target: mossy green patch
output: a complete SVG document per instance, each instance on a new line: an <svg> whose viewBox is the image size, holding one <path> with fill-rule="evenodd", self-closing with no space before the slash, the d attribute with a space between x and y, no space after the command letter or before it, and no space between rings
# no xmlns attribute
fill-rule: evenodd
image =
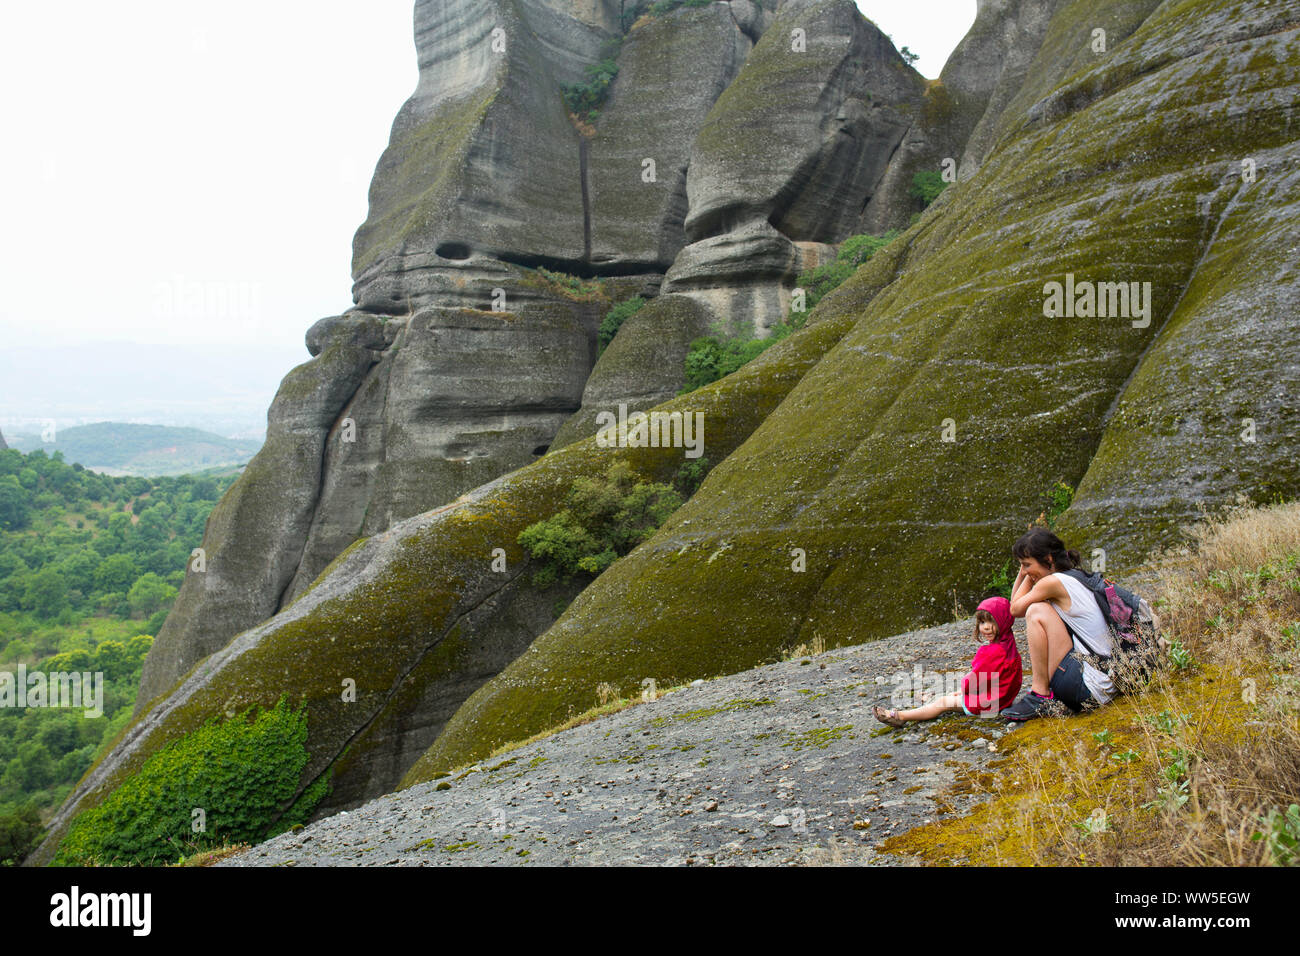
<svg viewBox="0 0 1300 956"><path fill-rule="evenodd" d="M227 843L251 843L302 822L324 794L329 780L322 778L300 792L300 776L307 762L307 712L290 710L284 697L273 708L259 713L255 707L224 722L214 719L150 757L134 776L100 805L80 815L61 844L54 863L64 865L153 864L174 858L178 852L211 849Z"/></svg>
<svg viewBox="0 0 1300 956"><path fill-rule="evenodd" d="M657 717L649 721L652 726L661 727L674 722L691 722L705 720L719 714L747 710L757 707L770 705L775 702L769 698L739 698L716 706L697 709L674 714Z"/></svg>
<svg viewBox="0 0 1300 956"><path fill-rule="evenodd" d="M826 749L831 743L839 740L846 734L853 730L852 724L835 727L814 728L799 732L789 732L787 740L782 743L782 748L790 748L796 751L807 749Z"/></svg>

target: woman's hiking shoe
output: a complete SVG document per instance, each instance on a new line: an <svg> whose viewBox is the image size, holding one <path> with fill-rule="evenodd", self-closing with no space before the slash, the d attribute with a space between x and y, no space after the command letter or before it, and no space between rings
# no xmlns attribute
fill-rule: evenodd
<svg viewBox="0 0 1300 956"><path fill-rule="evenodd" d="M1049 696L1041 696L1031 690L1011 706L1000 712L999 716L1005 719L1013 721L1024 721L1046 714L1055 702L1054 696L1049 689Z"/></svg>

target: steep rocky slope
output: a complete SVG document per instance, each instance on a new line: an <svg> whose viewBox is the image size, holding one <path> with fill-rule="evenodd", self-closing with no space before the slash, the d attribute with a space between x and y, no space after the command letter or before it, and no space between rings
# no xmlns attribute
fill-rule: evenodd
<svg viewBox="0 0 1300 956"><path fill-rule="evenodd" d="M906 706L892 696L918 666L926 676L920 687L944 674L959 680L971 658L971 628L964 622L897 636L890 640L792 660L691 686L493 758L437 782L423 783L268 841L223 863L236 866L639 865L792 865L838 861L856 864L895 865L901 857L876 851L881 839L965 811L980 795L972 784L1003 756L1004 738L1016 728L1000 720L972 720L959 715L897 731L874 721L872 706Z"/></svg>
<svg viewBox="0 0 1300 956"><path fill-rule="evenodd" d="M680 232L681 199L641 204L659 251L680 244L667 271L630 258L611 301L663 282L664 293L621 331L589 379L599 310L529 273L510 232L438 204L454 193L482 212L485 194L449 182L510 151L494 109L529 113L512 78L531 69L565 72L567 59L515 49L495 72L479 53L442 68L422 54L421 90L482 91L486 119L429 122L465 147L448 165L402 166L403 136L437 112L433 97L400 119L372 192L372 221L358 234L358 310L316 327L309 339L317 358L290 374L271 414L273 441L214 514L208 530L209 571L191 575L150 661L139 717L69 798L36 859L46 861L78 812L103 800L152 754L214 716L291 695L309 705L308 761L299 790L330 780L322 812L425 781L588 708L598 683L628 694L646 678L687 680L746 670L799 642L854 643L933 622L975 596L1056 480L1079 486L1063 522L1073 546L1103 549L1121 574L1205 503L1297 492L1297 158L1296 114L1300 19L1291 5L1267 1L989 2L943 78L947 99L897 66L846 2L782 3L733 45L758 40L691 135ZM666 481L683 462L680 448L601 449L588 435L593 408L627 397L657 402L673 392L685 341L716 316L758 330L779 310L797 259L864 226L817 210L872 216L873 196L854 162L869 164L878 183L928 149L962 154L962 181L810 314L808 327L725 380L660 407L706 414L706 454L717 465L699 491L649 542L612 566L555 618L578 584L541 592L529 585L518 531L559 509L570 484L624 456L644 476ZM753 193L735 187L744 158L722 132L753 106L741 93L776 89L825 105L819 121L776 113L767 122L817 128L796 146L755 147ZM1046 283L1151 283L1138 314L1045 318ZM590 264L563 165L540 143L536 186L571 198L535 254ZM467 2L418 6L428 45L473 22ZM485 485L533 456L582 404L562 447ZM793 22L811 24L808 61L783 42ZM838 138L894 144L893 160L840 146ZM486 312L489 284L503 288L519 314ZM715 4L668 15L707 32ZM557 2L505 4L536 19L572 5ZM885 106L861 114L855 96L878 81ZM375 311L391 295L411 298L414 316ZM598 42L606 21L592 15L572 34ZM548 112L539 104L521 129L545 137ZM467 386L445 361L484 365ZM550 214L521 206L527 233ZM357 700L339 699L346 679L357 681ZM506 551L507 571L492 568L493 548ZM791 83L770 85L770 71L790 70Z"/></svg>
<svg viewBox="0 0 1300 956"><path fill-rule="evenodd" d="M808 211L861 205L894 145L889 136L861 139L863 119L847 127L837 118L874 77L891 81L873 111L914 113L922 81L848 0L786 3L782 29L798 20L811 35L810 51L799 58L800 128L767 132L798 135L806 145L772 154L760 197L746 200L744 183L730 181L743 158L717 129L732 111L712 109L723 92L773 81L750 55L777 10L774 0L683 7L635 22L620 44L617 76L595 127L568 115L561 91L583 80L585 71L622 32L618 3L497 0L416 3L415 19L420 85L400 112L371 186L369 216L354 240L355 309L315 324L306 335L313 361L291 372L270 411L268 446L222 508L205 549L212 557L202 575L190 574L142 678L140 709L232 636L288 606L348 545L529 463L559 441L590 435L594 403L608 397L644 408L677 391L686 343L720 320L737 329L766 328L784 308L804 259L792 241L849 236L848 224L813 227ZM696 260L686 245L723 227L716 211L746 204L801 222L766 237L777 258L765 264L742 248L738 272L709 268L678 279L716 307L693 309L691 321L655 323L661 352L626 380L625 348L614 353L590 383L601 316L616 301L657 291L675 262ZM709 228L685 226L691 209L712 209ZM710 169L692 202L688 171ZM590 280L572 285L540 268Z"/></svg>
<svg viewBox="0 0 1300 956"><path fill-rule="evenodd" d="M1203 506L1247 495L1294 494L1300 484L1294 438L1300 348L1294 251L1297 247L1295 84L1300 27L1290 8L1201 3L1162 4L1128 36L1110 34L1109 55L1064 79L1008 131L972 179L944 195L938 211L913 230L899 277L853 315L854 326L651 541L602 575L528 653L470 698L407 780L471 760L494 744L554 724L595 680L623 687L648 674L699 674L759 661L771 648L820 636L830 646L886 635L937 617L955 598L970 602L1056 480L1078 485L1080 494L1063 523L1069 540L1086 553L1102 548L1115 572L1133 564ZM1044 285L1072 274L1081 281L1151 282L1150 321L1135 317L1044 318ZM1098 4L1058 12L1046 37L1043 70L1058 72L1067 35L1086 46ZM1246 183L1240 162L1248 153L1263 173ZM1254 442L1242 442L1240 416L1254 418ZM792 549L806 552L807 571L793 571ZM1246 254L1259 266L1232 268Z"/></svg>

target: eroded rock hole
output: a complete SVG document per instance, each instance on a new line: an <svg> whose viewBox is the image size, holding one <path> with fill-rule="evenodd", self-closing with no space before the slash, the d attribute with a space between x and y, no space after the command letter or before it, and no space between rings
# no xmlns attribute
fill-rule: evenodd
<svg viewBox="0 0 1300 956"><path fill-rule="evenodd" d="M445 242L438 245L435 251L438 256L445 259L456 260L464 260L469 258L470 254L470 249L466 244L457 242Z"/></svg>

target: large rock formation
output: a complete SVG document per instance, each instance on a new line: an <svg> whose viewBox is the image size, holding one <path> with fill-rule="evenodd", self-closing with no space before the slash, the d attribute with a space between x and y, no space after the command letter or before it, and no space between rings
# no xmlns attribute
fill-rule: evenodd
<svg viewBox="0 0 1300 956"><path fill-rule="evenodd" d="M311 361L289 376L268 417L271 440L215 514L204 547L207 567L191 573L145 667L137 712L236 634L289 605L348 545L525 465L559 442L586 436L602 403L648 406L677 392L687 343L717 323L718 308L680 310L650 309L593 375L597 327L610 304L638 293L656 295L665 272L695 260L702 245L714 246L714 263L695 275L734 330L749 332L770 322L806 260L790 239L767 226L768 261L733 234L688 247L688 169L711 164L707 180L718 184L741 159L723 135L699 156L701 131L721 123L712 107L724 92L758 81L743 78L775 5L712 3L635 21L621 44L618 75L594 129L568 115L561 94L621 31L616 2L459 0L453 3L418 2L415 17L420 84L399 114L371 186L370 214L354 242L355 308L307 331ZM803 119L798 135L834 122L845 97L872 76L883 73L910 91L921 82L849 0L835 0L781 13L809 29L811 53L799 54ZM833 171L793 178L805 195L762 200L776 210L833 206L856 179L855 164L883 166L888 142L864 142L846 157L833 131L827 145L772 157L763 190L781 192L783 163L817 161ZM331 385L302 409L297 398L309 377ZM330 344L365 366L340 375ZM635 344L635 327L661 342L648 354ZM743 196L730 199L706 188L702 202L744 204ZM855 39L847 50L832 35L836 28ZM745 303L761 272L762 296Z"/></svg>
<svg viewBox="0 0 1300 956"><path fill-rule="evenodd" d="M864 210L857 231L875 233L905 226L913 175L924 171L957 174L969 179L991 144L991 132L1010 99L1019 91L1026 70L1039 51L1052 14L1063 5L1062 0L979 0L976 19L967 35L949 57L938 79L927 83L921 108L916 114Z"/></svg>
<svg viewBox="0 0 1300 956"><path fill-rule="evenodd" d="M686 182L690 209L684 225L691 243L675 261L666 278L663 291L685 293L707 305L719 320L744 315L760 333L784 319L789 312L790 292L801 262L794 241L838 242L853 234L860 216L923 99L925 81L907 65L886 37L847 0L784 2L735 79L712 108L694 143Z"/></svg>
<svg viewBox="0 0 1300 956"><path fill-rule="evenodd" d="M5 450L8 448L7 444L4 439L2 432L0 432L0 450Z"/></svg>
<svg viewBox="0 0 1300 956"><path fill-rule="evenodd" d="M610 217L589 257L582 206L550 209L574 188L558 158L567 136L522 77L566 77L612 27L602 4L420 3L422 81L375 180L371 220L358 236L358 309L312 329L313 359L289 375L272 409L269 446L213 514L205 541L208 571L192 571L149 664L150 703L70 796L35 859L48 860L78 813L103 801L150 756L210 718L291 694L309 705L308 762L299 791L328 779L327 811L474 760L591 706L602 682L628 695L647 677L665 683L745 669L801 642L853 643L935 622L976 597L1056 480L1079 487L1060 527L1081 551L1102 548L1121 575L1207 505L1300 491L1295 442L1300 366L1297 188L1300 184L1300 31L1290 10L1265 0L1026 0L989 3L944 78L949 112L842 2L793 2L733 15L739 37L724 33L716 7L683 8L636 28L731 37L701 81L716 89L738 49L758 41L690 139L662 149L661 174L687 155L685 216L671 175ZM666 481L683 463L681 448L602 448L588 434L592 410L623 397L651 403L671 394L684 342L715 318L755 330L779 309L783 275L868 217L910 135L925 149L963 156L962 177L923 218L811 311L807 327L728 378L658 407L706 414L705 454L716 466L699 491L657 534L585 588L533 589L517 533L560 508L571 484L625 457L643 476ZM627 322L588 381L603 304L649 290L675 247L662 295ZM529 271L527 256L629 271L598 289ZM504 61L485 60L490 14L545 39L546 57L508 41ZM801 143L732 145L745 132L741 117L804 134ZM1052 283L1101 293L1065 315L1045 315ZM799 111L763 118L743 92L775 97L780 87ZM526 152L509 123L538 140L538 169L511 173L510 158ZM402 144L427 122L437 143L405 164ZM480 90L482 111L453 122L439 110ZM782 59L798 23L808 39L808 60ZM508 180L494 205L480 186L485 169ZM530 461L582 401L557 450ZM673 114L684 131L701 111L704 95ZM412 300L411 315L385 313L392 295ZM863 107L865 76L886 106ZM489 311L491 289L503 289L507 312ZM573 28L548 34L550 18L567 16ZM611 165L636 156L607 143ZM763 71L791 70L788 90ZM894 160L862 147L892 142Z"/></svg>
<svg viewBox="0 0 1300 956"><path fill-rule="evenodd" d="M1134 4L1070 4L1053 18L1031 73L1046 93L1000 123L1007 129L975 175L907 236L906 263L892 284L851 315L854 326L650 543L607 570L530 650L468 701L407 780L474 759L496 744L553 724L599 680L628 690L647 677L689 677L737 668L783 647L819 638L831 646L894 633L947 614L954 601L972 602L1056 480L1078 485L1078 498L1061 525L1073 545L1106 551L1111 571L1130 568L1206 506L1250 496L1294 495L1300 486L1294 435L1300 376L1297 186L1300 30L1286 11L1260 1L1243 20L1235 4L1147 4L1151 14L1111 34L1106 54L1091 52L1092 25L1133 15ZM1146 305L1122 314L1045 318L1047 282L1138 283ZM814 311L824 322L845 312L839 297ZM1072 72L1062 52L1077 47L1092 58ZM806 554L806 571L792 571L794 548Z"/></svg>

